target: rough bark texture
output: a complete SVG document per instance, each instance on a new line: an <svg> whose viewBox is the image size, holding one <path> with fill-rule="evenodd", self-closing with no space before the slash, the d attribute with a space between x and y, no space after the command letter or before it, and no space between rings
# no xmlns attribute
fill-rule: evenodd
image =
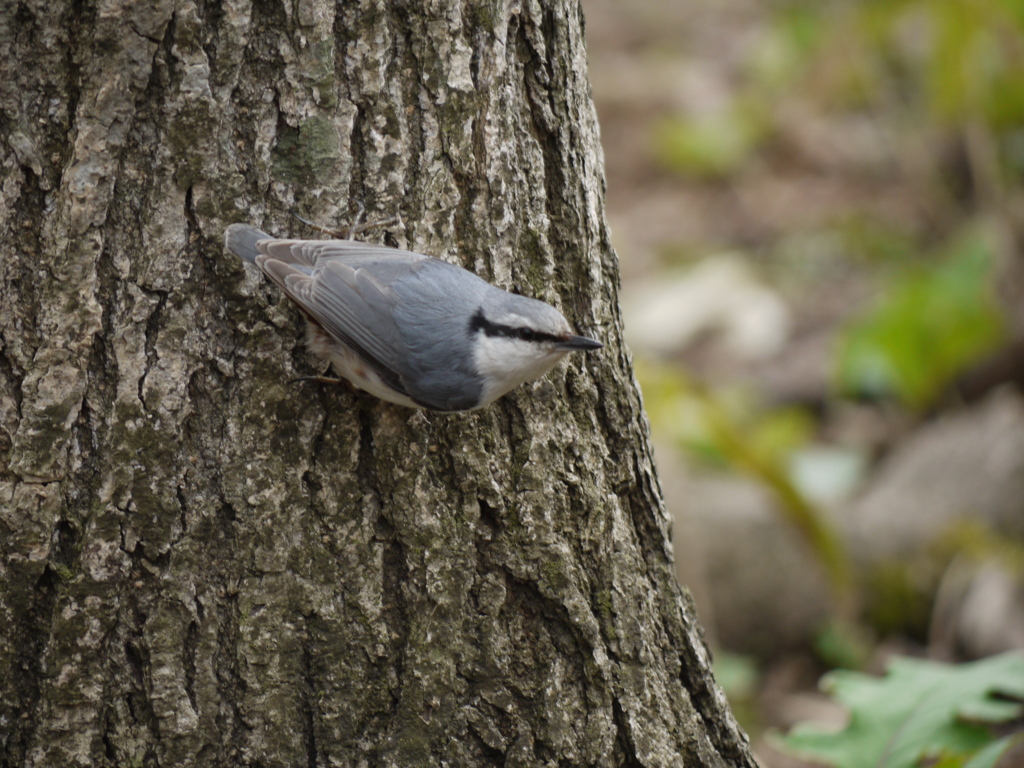
<svg viewBox="0 0 1024 768"><path fill-rule="evenodd" d="M603 165L586 75L581 13L575 2L516 0L464 3L209 0L8 1L0 8L0 341L0 764L5 766L200 765L318 766L753 765L745 741L714 682L692 608L673 580L668 530L617 308L617 265L603 217ZM287 215L291 208L324 224L349 221L359 200L371 219L400 214L403 221L374 237L457 261L506 288L556 303L579 330L608 343L479 413L440 416L390 406L346 388L289 384L289 378L321 369L302 347L301 318L272 285L222 253L222 228L241 219L280 234L315 236Z"/></svg>

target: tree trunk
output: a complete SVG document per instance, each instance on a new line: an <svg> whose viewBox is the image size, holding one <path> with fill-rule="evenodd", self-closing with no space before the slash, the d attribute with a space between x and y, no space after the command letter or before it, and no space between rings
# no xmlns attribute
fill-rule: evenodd
<svg viewBox="0 0 1024 768"><path fill-rule="evenodd" d="M617 308L618 271L604 219L603 173L596 120L589 94L580 8L572 1L415 2L251 0L8 0L0 10L0 226L0 618L0 766L313 766L754 765L717 684L691 606L673 580L668 527ZM496 284L559 305L576 329L607 343L479 412L443 416L392 406L350 389L289 382L324 369L303 347L301 317L273 285L222 252L223 227L244 220L279 235L312 236L288 211L328 224L349 222L362 203L369 219L400 215L402 222L366 236L461 263Z"/></svg>

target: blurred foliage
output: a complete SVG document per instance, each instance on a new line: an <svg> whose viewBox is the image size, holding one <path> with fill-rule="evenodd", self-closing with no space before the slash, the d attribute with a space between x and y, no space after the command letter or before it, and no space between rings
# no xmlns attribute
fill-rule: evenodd
<svg viewBox="0 0 1024 768"><path fill-rule="evenodd" d="M767 133L768 126L767 115L755 99L742 103L734 103L719 111L689 119L674 117L665 118L656 126L655 145L658 156L667 167L685 175L706 179L725 178L738 171L747 161Z"/></svg>
<svg viewBox="0 0 1024 768"><path fill-rule="evenodd" d="M767 410L759 409L739 390L710 392L702 386L688 380L679 370L638 361L636 367L649 417L660 433L669 437L689 453L709 463L748 474L764 484L777 499L779 513L804 539L827 571L840 610L848 609L852 583L848 554L830 522L793 481L789 470L792 451L808 442L813 433L814 423L810 415L798 408Z"/></svg>
<svg viewBox="0 0 1024 768"><path fill-rule="evenodd" d="M955 556L966 556L977 562L994 561L1007 571L1019 576L1024 575L1024 543L998 532L976 520L961 520L950 527L940 538L935 547L937 554L947 562Z"/></svg>
<svg viewBox="0 0 1024 768"><path fill-rule="evenodd" d="M881 636L900 635L924 644L927 640L934 597L946 561L940 562L928 554L920 553L914 556L897 559L886 559L874 564L864 576L865 588L866 622Z"/></svg>
<svg viewBox="0 0 1024 768"><path fill-rule="evenodd" d="M782 746L795 754L839 768L915 768L923 764L935 764L950 768L991 768L1015 741L1015 736L994 737L993 726L1018 719L1024 712L1024 658L1018 653L1011 653L960 666L898 657L891 658L884 679L849 671L831 672L822 679L822 686L849 710L849 723L839 732L829 732L810 725L798 725L781 742Z"/></svg>
<svg viewBox="0 0 1024 768"><path fill-rule="evenodd" d="M716 680L729 700L731 709L743 728L749 731L758 725L756 699L761 682L761 674L756 660L752 656L717 650L713 663L713 669Z"/></svg>
<svg viewBox="0 0 1024 768"><path fill-rule="evenodd" d="M751 656L725 652L716 653L713 666L717 682L730 697L750 697L756 693L759 683L759 675L757 663Z"/></svg>
<svg viewBox="0 0 1024 768"><path fill-rule="evenodd" d="M819 97L826 106L852 108L875 105L889 110L895 98L923 121L957 127L979 119L996 131L1020 132L1024 123L1024 45L1024 6L1017 0L849 0L831 3L807 2L786 3L779 11L766 41L751 59L752 80L761 88L772 84L792 89L796 80L803 79L802 94Z"/></svg>
<svg viewBox="0 0 1024 768"><path fill-rule="evenodd" d="M826 200L827 218L812 210L805 215L756 217L742 244L784 266L793 297L831 324L840 313L820 310L834 296L845 307L861 298L864 286L879 286L872 302L845 323L834 349L822 434L835 435L828 422L835 397L881 398L919 415L938 404L954 378L1004 343L1009 333L1007 314L996 297L996 277L1013 257L1022 230L1024 155L1024 1L1014 0L793 0L771 4L770 20L729 53L746 60L728 63L714 98L694 99L691 113L670 114L654 127L657 161L683 178L735 187L740 206L764 198L743 194L749 181L843 178L834 186L822 184L825 195L838 189L856 202L837 216ZM808 412L794 408L768 409L750 391L738 388L709 391L672 369L637 365L654 428L706 464L753 476L774 494L780 515L800 532L827 569L839 593L849 590L848 558L798 468L808 464L797 459L813 448L818 426ZM1013 559L1018 552L996 554L994 535L963 530L944 559L934 546L906 561L882 563L864 577L868 620L873 631L902 633L926 641L934 593L950 560L967 552ZM816 652L826 663L852 667L863 661L866 645L856 629L838 623L826 627L816 639ZM884 187L891 212L861 194ZM805 471L820 476L826 465L819 461ZM937 765L964 765L960 758L943 758Z"/></svg>
<svg viewBox="0 0 1024 768"><path fill-rule="evenodd" d="M922 644L928 643L932 627L932 611L939 586L951 567L966 568L973 572L982 564L989 563L1018 578L1024 576L1024 543L1009 537L976 520L961 520L952 524L920 551L908 556L875 562L865 576L866 623L880 635L902 635Z"/></svg>
<svg viewBox="0 0 1024 768"><path fill-rule="evenodd" d="M972 230L953 242L931 265L911 264L890 280L879 302L862 317L854 319L842 335L836 381L842 393L873 397L896 396L908 407L920 410L932 405L940 392L957 373L995 348L1005 336L1004 320L991 285L992 255L983 237Z"/></svg>
<svg viewBox="0 0 1024 768"><path fill-rule="evenodd" d="M864 626L841 618L834 618L820 630L814 640L814 649L819 660L831 668L848 669L861 669L868 661L873 649L873 639Z"/></svg>
<svg viewBox="0 0 1024 768"><path fill-rule="evenodd" d="M842 39L859 42L858 59L879 65L879 71L899 77L912 104L921 104L930 119L959 124L981 117L995 130L1019 130L1024 120L1024 49L1021 42L1024 31L1024 8L1018 0L872 0L848 5L853 24L847 27ZM832 34L837 37L841 34L837 28Z"/></svg>
<svg viewBox="0 0 1024 768"><path fill-rule="evenodd" d="M712 466L735 467L739 458L726 438L730 435L742 435L743 454L750 462L760 464L783 464L790 453L808 442L813 436L815 428L814 419L804 410L797 408L762 410L750 393L740 388L725 388L710 392L674 367L638 359L636 367L644 395L646 409L653 423L691 454Z"/></svg>
<svg viewBox="0 0 1024 768"><path fill-rule="evenodd" d="M855 254L861 264L868 267L889 268L893 265L900 265L916 258L918 247L914 239L909 233L893 227L861 213L855 213L834 224L846 255Z"/></svg>
<svg viewBox="0 0 1024 768"><path fill-rule="evenodd" d="M777 133L773 111L779 103L795 94L825 110L866 110L887 115L888 125L914 129L905 137L914 142L948 129L965 142L974 183L988 184L1001 173L1024 169L1024 5L1018 0L839 0L829 3L805 0L780 4L761 38L749 47L741 85L726 105L709 114L674 115L656 126L656 152L665 166L686 176L724 178L739 170L755 150ZM900 140L890 135L894 162L902 162Z"/></svg>

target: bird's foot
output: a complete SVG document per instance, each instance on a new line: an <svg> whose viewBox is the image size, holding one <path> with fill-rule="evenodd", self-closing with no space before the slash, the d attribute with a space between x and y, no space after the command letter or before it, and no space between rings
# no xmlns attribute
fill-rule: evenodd
<svg viewBox="0 0 1024 768"><path fill-rule="evenodd" d="M312 382L326 384L340 384L347 383L346 379L323 376L305 376L293 378L288 382L292 384L307 382Z"/></svg>

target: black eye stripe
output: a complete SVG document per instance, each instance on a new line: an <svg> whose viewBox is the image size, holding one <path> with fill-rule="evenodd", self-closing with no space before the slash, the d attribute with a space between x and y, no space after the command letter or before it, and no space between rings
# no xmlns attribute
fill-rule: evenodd
<svg viewBox="0 0 1024 768"><path fill-rule="evenodd" d="M535 330L531 328L510 326L491 322L484 317L482 309L478 309L471 319L469 326L470 332L481 331L489 337L498 337L518 339L530 342L539 342L543 341L556 342L563 340L559 336Z"/></svg>

